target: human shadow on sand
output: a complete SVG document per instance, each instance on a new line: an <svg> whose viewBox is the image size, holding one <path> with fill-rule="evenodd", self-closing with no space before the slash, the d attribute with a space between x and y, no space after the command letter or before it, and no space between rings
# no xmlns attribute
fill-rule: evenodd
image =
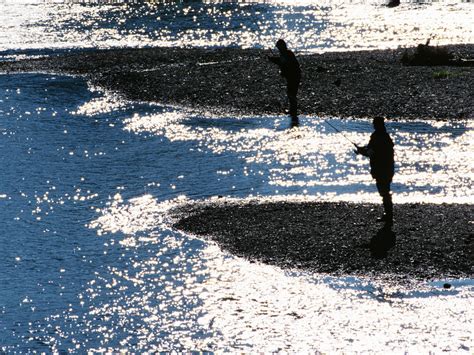
<svg viewBox="0 0 474 355"><path fill-rule="evenodd" d="M370 252L372 257L379 259L386 258L389 250L396 246L396 236L392 229L392 223L385 223L377 232L371 239L369 245Z"/></svg>

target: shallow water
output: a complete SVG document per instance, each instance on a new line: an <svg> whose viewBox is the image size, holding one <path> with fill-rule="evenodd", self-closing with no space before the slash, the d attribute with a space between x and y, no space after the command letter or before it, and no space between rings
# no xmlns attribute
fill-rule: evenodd
<svg viewBox="0 0 474 355"><path fill-rule="evenodd" d="M354 157L350 143L317 117L301 117L301 127L290 129L287 117L216 117L183 109L123 101L89 88L82 78L34 74L0 75L0 127L1 167L0 202L2 231L0 239L4 256L0 262L0 342L2 351L97 350L177 350L354 351L472 351L472 336L468 327L473 315L471 304L474 290L472 280L452 280L453 288L444 291L442 282L395 286L379 281L283 271L275 267L251 263L222 252L216 245L182 234L170 228L169 209L191 201L221 197L231 200L264 199L379 201L368 171L367 161ZM387 126L396 144L397 170L394 186L394 199L397 203L410 201L466 203L472 201L472 123L419 122L391 122ZM332 120L350 141L366 143L371 129L369 122Z"/></svg>

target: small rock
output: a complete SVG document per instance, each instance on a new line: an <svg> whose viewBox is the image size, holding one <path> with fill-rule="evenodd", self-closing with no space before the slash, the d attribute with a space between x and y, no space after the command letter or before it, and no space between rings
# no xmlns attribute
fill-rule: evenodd
<svg viewBox="0 0 474 355"><path fill-rule="evenodd" d="M451 288L451 284L449 283L444 283L443 286L443 288L447 289Z"/></svg>

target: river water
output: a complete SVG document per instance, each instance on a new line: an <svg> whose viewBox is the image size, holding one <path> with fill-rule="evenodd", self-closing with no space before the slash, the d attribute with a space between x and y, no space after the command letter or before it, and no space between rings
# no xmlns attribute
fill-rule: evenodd
<svg viewBox="0 0 474 355"><path fill-rule="evenodd" d="M185 350L189 351L388 352L471 352L474 283L472 279L448 280L454 287L443 290L443 280L400 286L369 279L296 272L249 262L221 251L216 245L173 230L168 210L181 204L218 198L234 201L259 200L335 200L380 202L364 159L354 157L350 143L318 117L302 116L300 127L291 129L287 116L244 117L218 116L183 108L125 101L91 86L81 77L31 73L0 76L0 249L0 352L17 352ZM156 45L210 45L269 46L276 37L283 36L299 51L310 51L392 47L424 40L430 32L441 43L473 43L473 28L462 22L474 14L471 3L404 4L390 11L376 4L327 3L320 7L311 2L256 4L183 2L105 5L68 3L0 1L0 56L5 59L81 48ZM474 131L473 122L388 122L388 130L396 144L396 175L393 186L395 202L472 203L474 178L472 158ZM371 132L370 122L327 118L349 139L363 145Z"/></svg>

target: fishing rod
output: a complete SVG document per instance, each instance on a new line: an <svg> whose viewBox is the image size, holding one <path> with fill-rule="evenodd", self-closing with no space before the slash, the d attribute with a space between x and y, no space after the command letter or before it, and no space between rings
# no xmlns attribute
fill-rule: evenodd
<svg viewBox="0 0 474 355"><path fill-rule="evenodd" d="M327 121L328 120L323 119L324 122L336 131L336 132L341 134L345 139L351 143L357 148L359 148L359 146L347 137L343 132Z"/></svg>

